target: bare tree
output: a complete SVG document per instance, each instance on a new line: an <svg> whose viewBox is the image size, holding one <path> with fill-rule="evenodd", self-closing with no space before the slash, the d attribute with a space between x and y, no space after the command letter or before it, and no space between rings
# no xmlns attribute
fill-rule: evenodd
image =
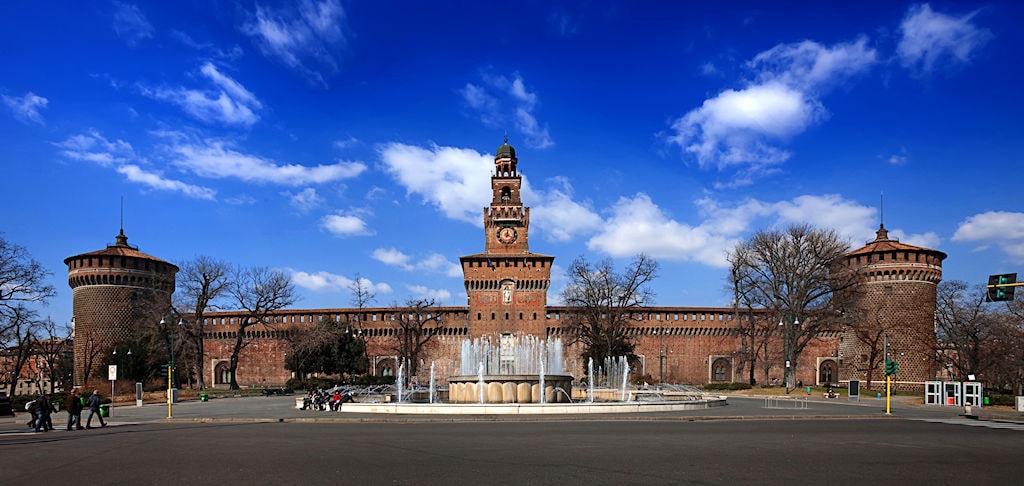
<svg viewBox="0 0 1024 486"><path fill-rule="evenodd" d="M286 368L299 374L313 373L336 374L340 375L365 373L367 364L364 341L359 338L348 323L339 323L331 319L322 317L313 327L297 331L291 339L291 347L285 361Z"/></svg>
<svg viewBox="0 0 1024 486"><path fill-rule="evenodd" d="M73 381L73 369L65 368L69 364L66 358L70 353L73 357L73 349L71 341L71 329L68 325L58 326L52 319L48 318L40 322L38 330L40 334L36 343L36 352L41 360L41 364L50 382L50 390L51 394L58 388L66 391L69 389L68 384Z"/></svg>
<svg viewBox="0 0 1024 486"><path fill-rule="evenodd" d="M253 326L262 325L270 327L269 314L292 305L296 300L294 285L283 272L262 267L248 269L236 269L232 274L231 283L227 291L233 305L244 313L238 324L235 341L229 361L230 389L238 389L236 375L240 352L251 342L247 337L247 333Z"/></svg>
<svg viewBox="0 0 1024 486"><path fill-rule="evenodd" d="M420 356L432 338L444 329L445 324L437 308L436 302L432 299L409 299L403 307L396 305L392 306L396 327L396 335L392 350L402 362L408 363L409 369L408 377L417 375Z"/></svg>
<svg viewBox="0 0 1024 486"><path fill-rule="evenodd" d="M230 284L229 279L232 270L230 264L205 256L199 256L193 260L183 263L177 275L177 291L175 295L176 307L191 314L191 322L185 322L184 336L194 357L194 364L197 384L200 389L205 388L204 353L204 330L203 326L205 311L218 310L220 301L225 298Z"/></svg>
<svg viewBox="0 0 1024 486"><path fill-rule="evenodd" d="M757 362L761 361L764 374L764 383L768 383L771 368L775 365L777 360L771 358L769 343L774 342L779 331L774 322L767 320L755 310L761 307L761 302L753 300L756 294L752 294L752 289L738 285L742 278L739 272L747 270L730 260L731 269L729 284L734 295L733 303L736 331L740 338L740 346L739 353L742 364L748 370L748 381L751 386L758 384L756 378ZM730 254L727 258L734 258L736 254Z"/></svg>
<svg viewBox="0 0 1024 486"><path fill-rule="evenodd" d="M746 241L740 242L730 253L727 258L732 268L731 274L737 294L743 296L751 305L771 311L784 326L784 340L788 340L789 358L793 364L791 376L795 376L795 364L804 348L826 331L838 328L845 320L842 307L846 301L837 299L835 294L855 288L858 282L856 272L840 263L850 247L834 230L817 229L805 224L798 224L779 230L761 230Z"/></svg>
<svg viewBox="0 0 1024 486"><path fill-rule="evenodd" d="M1000 357L989 352L988 348L996 331L995 316L989 311L985 301L986 289L980 285L972 287L961 281L954 280L941 282L937 289L936 321L938 350L937 357L944 366L953 365L952 372L962 380L969 374L981 375L993 367Z"/></svg>
<svg viewBox="0 0 1024 486"><path fill-rule="evenodd" d="M562 293L562 300L570 309L566 326L575 340L583 345L581 356L585 364L590 357L597 363L603 363L606 357L626 356L631 362L635 362L634 343L628 334L636 314L655 297L648 285L657 277L658 263L645 255L639 253L630 262L623 273L616 272L612 259L607 259L596 265L591 265L582 255L573 261L567 272L569 281Z"/></svg>
<svg viewBox="0 0 1024 486"><path fill-rule="evenodd" d="M7 322L7 331L10 346L6 347L10 357L10 369L11 373L9 385L9 395L14 396L19 381L26 372L26 368L36 352L37 332L42 323L38 318L37 313L22 304L7 306L5 311Z"/></svg>
<svg viewBox="0 0 1024 486"><path fill-rule="evenodd" d="M376 300L376 291L372 283L357 272L348 287L352 295L351 303L357 307L358 311L355 317L355 325L357 335L362 342L363 352L366 363L366 371L369 371L372 366L370 362L370 356L367 352L367 343L366 334L364 334L364 317L362 312L365 307Z"/></svg>
<svg viewBox="0 0 1024 486"><path fill-rule="evenodd" d="M10 242L0 234L0 346L7 344L13 335L8 336L8 331L23 324L24 304L43 303L56 294L52 285L46 283L46 279L50 274L40 263L33 258L24 247Z"/></svg>

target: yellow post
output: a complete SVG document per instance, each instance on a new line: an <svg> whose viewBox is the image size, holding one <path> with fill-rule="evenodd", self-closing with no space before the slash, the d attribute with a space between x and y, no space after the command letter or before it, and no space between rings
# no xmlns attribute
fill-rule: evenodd
<svg viewBox="0 0 1024 486"><path fill-rule="evenodd" d="M168 419L172 418L172 409L173 403L171 394L172 390L172 368L168 363L168 385L167 392L168 414Z"/></svg>
<svg viewBox="0 0 1024 486"><path fill-rule="evenodd" d="M891 375L887 375L886 378L887 382L886 383L886 415L890 415L891 397Z"/></svg>

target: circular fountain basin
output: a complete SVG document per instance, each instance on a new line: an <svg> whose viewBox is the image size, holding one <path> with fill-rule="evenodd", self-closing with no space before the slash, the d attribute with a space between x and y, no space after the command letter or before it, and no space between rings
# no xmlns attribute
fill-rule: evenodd
<svg viewBox="0 0 1024 486"><path fill-rule="evenodd" d="M481 403L481 386L483 390L483 403L490 404L569 403L573 377L568 375L544 375L544 387L541 391L540 375L528 375L473 375L453 376L448 378L448 402L458 404Z"/></svg>

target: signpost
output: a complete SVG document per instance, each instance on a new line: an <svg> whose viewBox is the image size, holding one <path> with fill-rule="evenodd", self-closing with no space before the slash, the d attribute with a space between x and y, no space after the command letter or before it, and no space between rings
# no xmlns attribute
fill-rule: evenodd
<svg viewBox="0 0 1024 486"><path fill-rule="evenodd" d="M117 365L108 365L108 378L111 382L111 401L110 405L108 409L108 417L112 417L112 410L114 406L114 393L115 387L114 387L117 377Z"/></svg>

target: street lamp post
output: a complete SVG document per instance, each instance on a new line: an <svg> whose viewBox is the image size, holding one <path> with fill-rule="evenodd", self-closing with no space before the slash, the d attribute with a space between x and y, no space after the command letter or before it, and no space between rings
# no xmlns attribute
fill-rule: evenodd
<svg viewBox="0 0 1024 486"><path fill-rule="evenodd" d="M790 392L791 388L791 380L792 376L791 367L791 327L798 326L799 322L798 318L794 318L790 323L790 316L787 312L779 326L784 326L785 352L784 385L785 385L787 396Z"/></svg>

